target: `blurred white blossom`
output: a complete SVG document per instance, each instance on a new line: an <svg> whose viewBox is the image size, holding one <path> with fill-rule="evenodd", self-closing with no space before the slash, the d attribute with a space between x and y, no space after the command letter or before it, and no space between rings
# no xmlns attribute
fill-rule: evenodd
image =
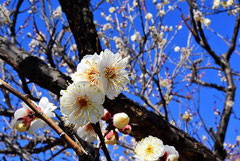
<svg viewBox="0 0 240 161"><path fill-rule="evenodd" d="M78 128L77 131L77 135L84 140L88 142L94 142L98 137L94 130L93 126L90 123L86 125ZM106 122L104 121L99 120L101 121L98 123L100 123L101 131L103 132L106 128Z"/></svg>
<svg viewBox="0 0 240 161"><path fill-rule="evenodd" d="M218 9L219 8L221 4L221 0L214 0L213 3L212 9Z"/></svg>
<svg viewBox="0 0 240 161"><path fill-rule="evenodd" d="M54 18L58 18L62 16L62 10L60 5L59 8L58 6L54 12L53 11L53 16Z"/></svg>
<svg viewBox="0 0 240 161"><path fill-rule="evenodd" d="M112 25L110 23L106 23L108 24L103 25L103 31L104 31L108 30L112 28Z"/></svg>
<svg viewBox="0 0 240 161"><path fill-rule="evenodd" d="M0 4L0 26L5 24L9 24L10 22L10 12L5 6Z"/></svg>

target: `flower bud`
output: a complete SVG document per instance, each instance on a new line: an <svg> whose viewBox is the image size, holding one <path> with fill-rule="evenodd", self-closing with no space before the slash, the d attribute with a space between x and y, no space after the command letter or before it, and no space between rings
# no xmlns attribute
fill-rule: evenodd
<svg viewBox="0 0 240 161"><path fill-rule="evenodd" d="M108 113L110 112L106 109L104 109L104 114L101 118L102 120L107 121L111 119L111 113Z"/></svg>
<svg viewBox="0 0 240 161"><path fill-rule="evenodd" d="M172 154L168 156L167 161L178 161L179 156L174 154Z"/></svg>
<svg viewBox="0 0 240 161"><path fill-rule="evenodd" d="M121 129L125 127L129 122L130 120L127 114L125 113L118 113L114 115L113 118L113 124L116 128Z"/></svg>
<svg viewBox="0 0 240 161"><path fill-rule="evenodd" d="M129 124L127 125L122 129L119 129L120 132L126 135L130 133L131 133L132 129L130 125Z"/></svg>
<svg viewBox="0 0 240 161"><path fill-rule="evenodd" d="M105 137L105 143L111 145L117 144L118 138L118 133L115 131L111 130Z"/></svg>
<svg viewBox="0 0 240 161"><path fill-rule="evenodd" d="M22 117L18 119L17 119L15 123L15 127L19 132L23 132L27 131L30 127L31 123L30 119L27 117Z"/></svg>
<svg viewBox="0 0 240 161"><path fill-rule="evenodd" d="M165 145L164 147L165 151L164 155L167 157L166 161L178 161L179 155L179 154L173 146Z"/></svg>

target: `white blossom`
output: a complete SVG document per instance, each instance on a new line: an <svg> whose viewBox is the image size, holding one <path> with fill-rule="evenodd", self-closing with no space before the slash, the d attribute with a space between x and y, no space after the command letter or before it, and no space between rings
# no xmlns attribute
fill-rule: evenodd
<svg viewBox="0 0 240 161"><path fill-rule="evenodd" d="M5 6L0 4L0 26L5 24L9 24L10 22L10 12Z"/></svg>
<svg viewBox="0 0 240 161"><path fill-rule="evenodd" d="M104 17L105 17L105 13L103 12L101 12L101 16Z"/></svg>
<svg viewBox="0 0 240 161"><path fill-rule="evenodd" d="M151 136L149 136L145 138L144 139L137 143L135 150L134 150L136 154L134 157L139 161L153 161L157 160L164 155L164 147L163 142L159 139L155 137Z"/></svg>
<svg viewBox="0 0 240 161"><path fill-rule="evenodd" d="M94 130L93 126L90 124L88 124L82 127L79 127L77 130L77 135L84 140L88 142L94 142L97 138L98 140L98 137ZM106 123L107 122L100 120L100 125L102 133L106 128Z"/></svg>
<svg viewBox="0 0 240 161"><path fill-rule="evenodd" d="M178 25L177 28L179 30L183 29L182 28L182 25Z"/></svg>
<svg viewBox="0 0 240 161"><path fill-rule="evenodd" d="M193 14L194 12L194 17L195 21L200 21L202 18L202 13L198 10L194 10Z"/></svg>
<svg viewBox="0 0 240 161"><path fill-rule="evenodd" d="M161 3L157 3L156 7L158 10L162 10L161 9L163 5Z"/></svg>
<svg viewBox="0 0 240 161"><path fill-rule="evenodd" d="M179 154L173 146L170 146L166 145L165 144L164 149L167 154L167 161L177 161L179 157Z"/></svg>
<svg viewBox="0 0 240 161"><path fill-rule="evenodd" d="M33 49L37 46L39 45L39 41L38 41L34 39L33 38L29 44L29 46L32 50Z"/></svg>
<svg viewBox="0 0 240 161"><path fill-rule="evenodd" d="M79 63L77 67L77 71L73 74L71 76L72 80L75 81L86 81L91 83L91 84L96 86L102 90L102 79L99 70L100 57L96 53L93 55L88 55L84 56L80 63Z"/></svg>
<svg viewBox="0 0 240 161"><path fill-rule="evenodd" d="M236 2L234 0L228 0L226 3L227 8L228 7L230 7Z"/></svg>
<svg viewBox="0 0 240 161"><path fill-rule="evenodd" d="M131 37L131 41L140 41L141 40L141 36L139 32L135 32Z"/></svg>
<svg viewBox="0 0 240 161"><path fill-rule="evenodd" d="M160 86L163 87L167 88L171 85L170 84L168 79L165 79L160 81Z"/></svg>
<svg viewBox="0 0 240 161"><path fill-rule="evenodd" d="M53 16L54 18L58 18L62 16L62 10L60 5L59 8L58 6L54 12L53 11Z"/></svg>
<svg viewBox="0 0 240 161"><path fill-rule="evenodd" d="M207 138L204 134L202 137L203 142L204 141L208 140L207 139Z"/></svg>
<svg viewBox="0 0 240 161"><path fill-rule="evenodd" d="M159 14L162 18L166 13L164 9L163 9L159 11Z"/></svg>
<svg viewBox="0 0 240 161"><path fill-rule="evenodd" d="M150 13L147 13L145 16L146 21L147 20L151 20L153 17L154 16Z"/></svg>
<svg viewBox="0 0 240 161"><path fill-rule="evenodd" d="M72 44L70 47L70 50L73 51L77 51L77 45L76 44Z"/></svg>
<svg viewBox="0 0 240 161"><path fill-rule="evenodd" d="M99 68L100 74L102 77L103 84L103 88L104 92L109 99L113 99L113 98L118 96L125 87L126 85L129 81L128 74L125 69L127 65L129 57L122 59L119 53L113 54L110 50L106 49L103 53L103 50L100 54L100 63Z"/></svg>
<svg viewBox="0 0 240 161"><path fill-rule="evenodd" d="M103 31L104 31L108 30L112 28L112 25L110 23L106 23L108 24L103 25Z"/></svg>
<svg viewBox="0 0 240 161"><path fill-rule="evenodd" d="M203 20L203 24L208 27L211 23L211 20L208 18L204 18Z"/></svg>
<svg viewBox="0 0 240 161"><path fill-rule="evenodd" d="M171 2L168 0L163 0L163 4L169 4Z"/></svg>
<svg viewBox="0 0 240 161"><path fill-rule="evenodd" d="M180 47L178 46L177 45L174 49L175 52L179 52L180 51Z"/></svg>
<svg viewBox="0 0 240 161"><path fill-rule="evenodd" d="M221 1L219 0L214 0L213 4L212 9L218 9L220 7L221 3Z"/></svg>
<svg viewBox="0 0 240 161"><path fill-rule="evenodd" d="M115 12L115 8L114 7L110 7L109 10L110 14L111 13Z"/></svg>
<svg viewBox="0 0 240 161"><path fill-rule="evenodd" d="M227 101L226 105L227 103L227 107L228 106L232 107L234 104L234 102L232 101Z"/></svg>
<svg viewBox="0 0 240 161"><path fill-rule="evenodd" d="M192 114L187 111L185 111L185 113L182 117L182 119L186 122L188 122L192 120Z"/></svg>
<svg viewBox="0 0 240 161"><path fill-rule="evenodd" d="M109 15L105 17L106 21L111 22L109 21L113 21L113 20L111 15Z"/></svg>
<svg viewBox="0 0 240 161"><path fill-rule="evenodd" d="M137 0L134 0L133 3L134 8L135 7L139 5L138 4Z"/></svg>
<svg viewBox="0 0 240 161"><path fill-rule="evenodd" d="M208 27L211 23L211 20L208 18L204 18L203 21L204 25Z"/></svg>
<svg viewBox="0 0 240 161"><path fill-rule="evenodd" d="M104 114L104 110L102 105L104 101L104 97L105 98L103 93L98 87L94 86L88 82L82 81L80 82L75 82L71 84L67 87L67 90L61 90L60 105L61 112L65 115L69 116L69 123L75 125L76 125L76 127L88 125L86 124L90 123L95 123L99 121L100 117Z"/></svg>

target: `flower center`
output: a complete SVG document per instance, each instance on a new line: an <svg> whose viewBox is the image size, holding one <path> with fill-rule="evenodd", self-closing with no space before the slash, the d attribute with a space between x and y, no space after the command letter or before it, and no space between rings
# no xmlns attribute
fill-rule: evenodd
<svg viewBox="0 0 240 161"><path fill-rule="evenodd" d="M87 124L85 128L86 131L90 132L94 131L93 126L91 124Z"/></svg>
<svg viewBox="0 0 240 161"><path fill-rule="evenodd" d="M97 77L95 76L99 74L100 73L93 68L86 70L86 75L88 76L86 76L88 81L93 84L96 84L97 86L98 83L95 77Z"/></svg>
<svg viewBox="0 0 240 161"><path fill-rule="evenodd" d="M80 96L82 97L78 97L77 102L77 103L79 107L79 109L87 108L89 105L89 99L85 96Z"/></svg>
<svg viewBox="0 0 240 161"><path fill-rule="evenodd" d="M116 76L116 71L115 67L111 66L110 67L106 67L105 71L104 72L106 78L114 79Z"/></svg>
<svg viewBox="0 0 240 161"><path fill-rule="evenodd" d="M153 153L153 148L150 144L146 149L146 153L150 154Z"/></svg>

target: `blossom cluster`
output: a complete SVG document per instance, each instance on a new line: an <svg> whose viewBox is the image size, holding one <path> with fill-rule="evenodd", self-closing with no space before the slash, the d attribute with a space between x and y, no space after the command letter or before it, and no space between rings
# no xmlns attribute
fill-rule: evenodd
<svg viewBox="0 0 240 161"><path fill-rule="evenodd" d="M81 127L86 125L90 123L94 123L98 122L103 115L104 111L103 104L105 100L105 94L109 99L113 99L119 95L129 81L128 74L125 70L128 61L128 57L123 59L119 54L115 54L107 49L99 54L101 55L96 54L92 55L86 55L77 66L77 71L71 75L73 83L68 86L66 90L63 90L59 93L61 94L60 101L60 107L62 114L68 117L69 123L74 125L77 127Z"/></svg>
<svg viewBox="0 0 240 161"><path fill-rule="evenodd" d="M167 161L177 161L179 157L179 155L175 148L173 146L165 145L163 144L162 140L152 136L148 136L140 141L141 142L138 142L135 148L135 157L137 161L156 161L160 160Z"/></svg>
<svg viewBox="0 0 240 161"><path fill-rule="evenodd" d="M10 20L10 11L6 8L5 4L1 5L0 3L0 26L4 25L5 24L9 24Z"/></svg>
<svg viewBox="0 0 240 161"><path fill-rule="evenodd" d="M104 140L106 144L113 145L117 144L117 143L119 139L118 131L126 135L127 135L131 132L132 128L131 127L128 123L129 123L130 119L127 114L122 112L123 113L118 113L114 115L113 114L113 118L110 113L105 109L105 112L102 118L101 119L106 121L110 125L108 129L109 129L105 136Z"/></svg>
<svg viewBox="0 0 240 161"><path fill-rule="evenodd" d="M199 21L203 23L204 25L208 27L211 23L211 20L208 18L203 17L202 12L198 10L194 10L194 19L197 21Z"/></svg>
<svg viewBox="0 0 240 161"><path fill-rule="evenodd" d="M235 4L235 0L222 1L221 3L221 0L214 0L213 3L212 9L217 9L222 5L223 8L227 8L233 6Z"/></svg>

